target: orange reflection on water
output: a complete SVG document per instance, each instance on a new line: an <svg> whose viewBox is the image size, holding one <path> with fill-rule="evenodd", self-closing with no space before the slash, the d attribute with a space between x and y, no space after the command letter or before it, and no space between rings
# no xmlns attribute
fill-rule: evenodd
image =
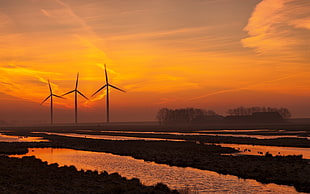
<svg viewBox="0 0 310 194"><path fill-rule="evenodd" d="M222 143L216 145L220 145L223 147L231 147L241 151L241 152L237 154L252 155L263 155L267 152L273 155L273 156L278 155L284 156L291 155L303 155L303 158L306 159L310 159L310 149L308 148L289 147L271 146L256 145L236 144L229 144Z"/></svg>
<svg viewBox="0 0 310 194"><path fill-rule="evenodd" d="M0 133L0 142L45 142L49 140L46 140L41 137L35 137L21 136L17 136L5 135Z"/></svg>
<svg viewBox="0 0 310 194"><path fill-rule="evenodd" d="M238 177L229 175L221 175L217 173L205 170L201 170L187 167L188 168L170 166L163 164L157 164L153 162L147 162L127 156L122 156L106 153L83 151L68 149L38 148L31 148L27 154L23 155L14 155L14 157L30 156L34 156L50 163L57 163L61 166L66 165L74 165L77 169L105 171L112 173L116 172L129 179L134 177L140 179L143 184L148 185L153 185L159 182L161 182L167 185L172 189L188 188L199 193L208 193L212 192L217 193L254 193L272 193L291 194L298 193L293 187L273 184L262 184L254 180L249 180L239 179Z"/></svg>
<svg viewBox="0 0 310 194"><path fill-rule="evenodd" d="M154 141L184 141L186 140L178 139L169 139L159 138L135 137L120 136L108 135L94 135L88 134L70 133L65 133L47 132L32 132L35 133L43 133L49 135L55 135L72 137L87 138L92 139L96 139L113 140L137 140Z"/></svg>

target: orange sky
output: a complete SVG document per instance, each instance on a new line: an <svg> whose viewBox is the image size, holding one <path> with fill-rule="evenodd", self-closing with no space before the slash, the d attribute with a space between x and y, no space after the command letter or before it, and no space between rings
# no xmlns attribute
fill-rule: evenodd
<svg viewBox="0 0 310 194"><path fill-rule="evenodd" d="M225 114L227 109L239 106L257 106L288 107L295 117L310 117L310 0L152 0L148 1L138 0L125 1L91 0L0 0L1 5L0 10L0 120L26 122L49 122L49 103L40 106L40 102L48 95L47 79L50 79L55 93L60 95L73 89L77 71L80 72L80 91L89 96L104 84L103 64L107 64L110 82L128 92L111 91L111 121L129 121L154 120L157 110L163 107L173 108L192 107L214 110L221 114ZM105 97L103 92L86 102L80 98L80 122L100 122L105 120ZM69 95L66 100L55 99L55 122L73 122L73 95Z"/></svg>

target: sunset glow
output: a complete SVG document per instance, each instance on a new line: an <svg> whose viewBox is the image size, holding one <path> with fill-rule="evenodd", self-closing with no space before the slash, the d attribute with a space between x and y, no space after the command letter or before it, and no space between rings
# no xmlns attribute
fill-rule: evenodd
<svg viewBox="0 0 310 194"><path fill-rule="evenodd" d="M111 84L127 91L127 94L111 89L111 121L145 121L155 120L155 114L162 107L174 108L191 107L214 110L220 114L226 114L227 109L239 106L258 106L287 107L292 113L293 117L310 117L310 0L304 0L185 0L117 1L81 0L1 0L0 15L0 119L9 122L49 122L49 104L39 105L49 93L47 82L50 79L54 93L60 95L74 89L77 71L80 73L79 90L89 97L105 83L104 64L106 64ZM79 121L84 122L103 122L105 118L105 92L100 92L89 101L79 98ZM55 99L55 122L73 122L74 103L72 94L63 99Z"/></svg>

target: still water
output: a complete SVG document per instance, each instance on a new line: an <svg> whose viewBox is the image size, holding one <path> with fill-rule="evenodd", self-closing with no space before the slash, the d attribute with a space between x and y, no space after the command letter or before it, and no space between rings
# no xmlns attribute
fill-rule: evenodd
<svg viewBox="0 0 310 194"><path fill-rule="evenodd" d="M33 137L17 136L5 135L1 133L0 134L0 142L40 142L47 141L49 140L44 140L43 138L39 137Z"/></svg>
<svg viewBox="0 0 310 194"><path fill-rule="evenodd" d="M310 140L310 137L303 137L296 135L257 135L241 134L225 134L221 133L217 134L209 133L210 134L206 134L204 135L217 136L240 137L246 137L260 139L267 139L284 138L305 138L309 140Z"/></svg>
<svg viewBox="0 0 310 194"><path fill-rule="evenodd" d="M241 154L246 155L263 155L267 152L273 155L273 156L278 155L284 156L291 155L303 155L303 159L310 159L310 148L287 147L272 146L256 145L236 144L232 144L220 143L222 144L217 144L215 145L220 145L223 147L232 147L242 152L239 153L235 155Z"/></svg>
<svg viewBox="0 0 310 194"><path fill-rule="evenodd" d="M140 134L150 134L167 135L188 136L223 136L242 137L247 137L261 139L267 139L282 138L286 137L297 138L306 138L310 140L310 137L306 136L299 136L307 133L304 131L286 131L270 130L266 129L252 130L238 130L235 129L231 130L206 130L194 132L188 132L184 133L180 132L146 132L126 131L99 131L105 133L109 133ZM255 132L260 132L265 133L261 135L255 134L249 134L252 133ZM285 133L296 133L300 135L288 135ZM278 135L270 135L267 133L278 133Z"/></svg>
<svg viewBox="0 0 310 194"><path fill-rule="evenodd" d="M303 155L304 160L305 159L310 159L310 148L285 147L275 146L254 145L238 144L232 144L220 143L222 144L217 144L215 145L220 145L223 147L232 147L242 152L239 153L235 155L241 154L250 155L263 155L267 152L268 152L273 155L280 155L284 156L291 155ZM94 139L119 140L136 140L157 141L185 141L181 139L173 139L153 138L131 137L123 136L101 135L80 134L76 133L61 133L41 132L33 132L36 133L42 133L50 135L56 135L74 137L78 137Z"/></svg>
<svg viewBox="0 0 310 194"><path fill-rule="evenodd" d="M32 132L35 133L43 133L49 135L55 135L71 137L87 138L91 139L95 139L112 140L137 140L154 141L184 141L186 140L178 139L171 139L157 138L153 138L135 137L119 136L101 135L81 134L77 133L66 133L48 132Z"/></svg>
<svg viewBox="0 0 310 194"><path fill-rule="evenodd" d="M68 149L38 148L30 148L28 153L24 155L14 155L14 157L30 156L34 156L50 163L57 163L61 166L66 165L74 165L77 169L105 171L112 173L116 172L129 179L134 177L140 179L143 184L148 185L153 185L159 182L161 182L167 185L172 189L176 189L189 188L193 191L197 191L201 193L276 193L291 194L298 193L293 187L273 184L261 184L254 180L248 180L240 179L234 176L228 175L221 175L217 173L209 171L196 169L192 168L172 167L162 164L157 164L153 162L147 162L127 156L122 156L106 153L83 151Z"/></svg>
<svg viewBox="0 0 310 194"><path fill-rule="evenodd" d="M310 148L287 147L273 146L256 145L238 144L232 144L220 143L222 144L217 144L215 145L220 145L223 147L232 147L242 152L239 153L234 155L244 154L242 155L263 155L267 152L275 156L276 155L286 156L289 155L303 155L304 160L305 159L310 159ZM42 133L50 135L56 135L74 137L78 137L94 139L115 140L136 140L157 141L184 141L186 140L155 138L146 138L121 136L103 135L77 134L79 133L61 133L41 132L33 132L36 133ZM205 143L208 144L210 143Z"/></svg>

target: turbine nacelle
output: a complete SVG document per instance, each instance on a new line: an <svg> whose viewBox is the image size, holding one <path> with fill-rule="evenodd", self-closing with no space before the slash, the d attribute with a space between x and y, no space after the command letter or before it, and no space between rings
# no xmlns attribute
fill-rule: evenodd
<svg viewBox="0 0 310 194"><path fill-rule="evenodd" d="M40 103L41 105L48 100L48 99L52 97L52 96L60 98L65 99L64 97L53 94L51 95L50 95L46 98Z"/></svg>
<svg viewBox="0 0 310 194"><path fill-rule="evenodd" d="M48 79L48 84L50 92L50 95L47 97L40 103L41 105L45 102L50 98L54 96L55 97L64 99L64 97L54 94L53 93L50 81Z"/></svg>
<svg viewBox="0 0 310 194"><path fill-rule="evenodd" d="M107 123L109 123L109 87L111 87L122 92L126 92L126 91L119 88L110 84L108 79L108 75L107 71L106 64L104 64L105 70L104 69L105 73L105 76L106 84L104 85L95 92L92 96L96 95L99 92L105 88L106 88L106 100L107 116Z"/></svg>
<svg viewBox="0 0 310 194"><path fill-rule="evenodd" d="M119 88L110 84L109 84L107 71L106 64L104 64L105 70L105 76L106 84L97 90L92 96L96 95L96 94L106 87L109 88L107 87L111 87L117 90L124 92L126 92L126 91Z"/></svg>
<svg viewBox="0 0 310 194"><path fill-rule="evenodd" d="M50 95L44 99L41 103L41 105L45 102L50 98L51 102L50 103L50 108L51 120L51 124L53 124L53 96L55 97L64 99L64 97L57 95L53 93L50 81L48 79L48 83L50 94Z"/></svg>
<svg viewBox="0 0 310 194"><path fill-rule="evenodd" d="M78 83L79 77L79 73L77 73L76 84L75 85L75 89L68 92L60 96L64 96L69 94L75 92L79 94L87 100L89 100L88 97L87 97L82 93L78 90Z"/></svg>
<svg viewBox="0 0 310 194"><path fill-rule="evenodd" d="M75 89L72 90L62 95L63 96L73 93L75 93L75 123L77 123L77 111L78 107L77 109L78 104L77 99L78 94L80 95L87 100L89 100L85 95L78 90L78 83L79 77L79 73L77 73L77 76L75 85Z"/></svg>

